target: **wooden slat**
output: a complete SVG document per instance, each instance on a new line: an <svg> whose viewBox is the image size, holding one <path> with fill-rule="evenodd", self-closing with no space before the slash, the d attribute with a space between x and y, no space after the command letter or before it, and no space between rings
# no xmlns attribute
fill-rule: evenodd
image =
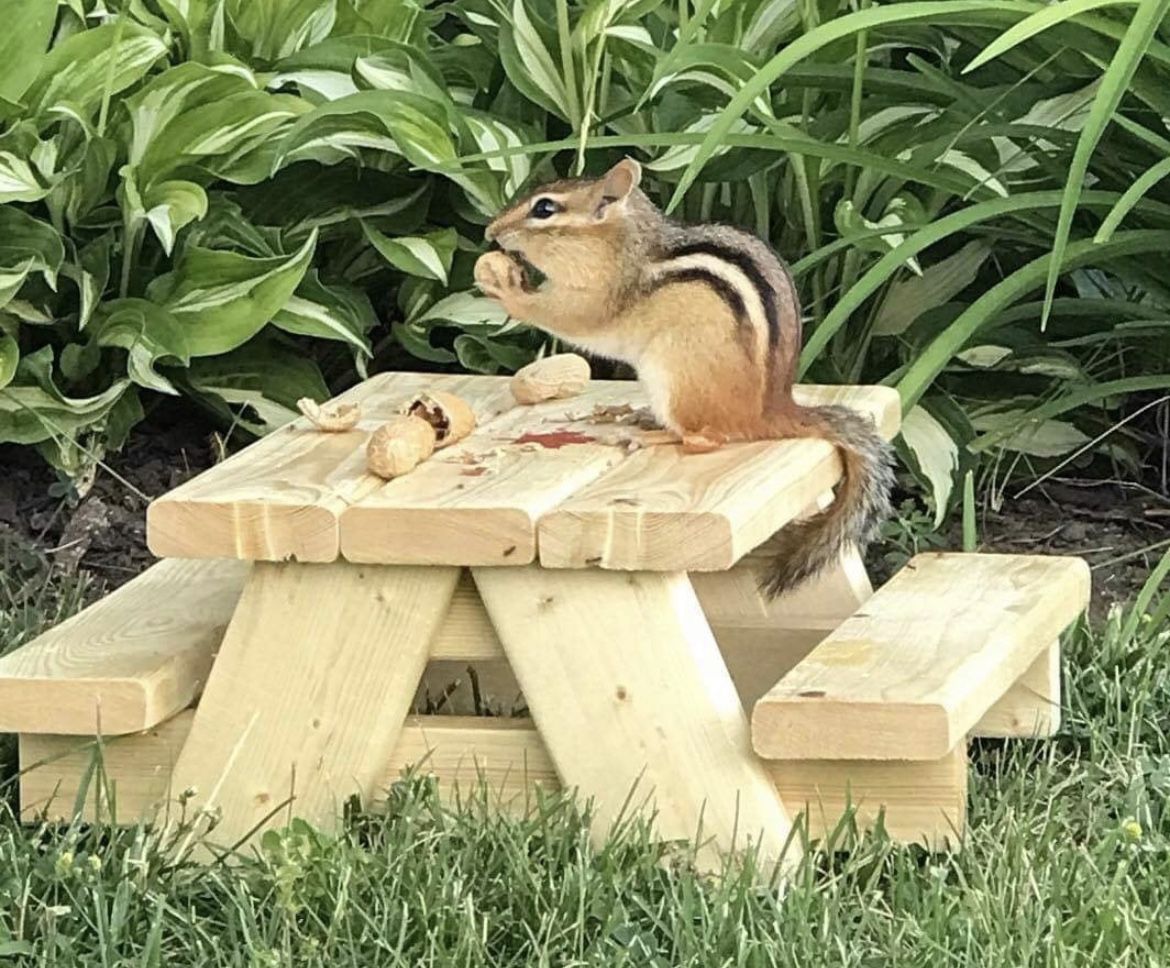
<svg viewBox="0 0 1170 968"><path fill-rule="evenodd" d="M793 863L794 847L783 853L791 824L759 760L751 753L747 719L689 580L682 574L549 571L533 568L475 568L472 574L560 778L567 786L585 791L596 804L595 824L602 837L627 809L653 803L657 833L667 840L691 838L701 831L708 844L701 852L702 865L717 870L724 855L754 843L767 865Z"/></svg>
<svg viewBox="0 0 1170 968"><path fill-rule="evenodd" d="M226 846L295 815L327 827L337 820L341 803L351 794L367 797L392 753L427 660L430 643L449 605L458 577L458 569L366 567L340 562L325 565L257 563L229 626L175 770L176 785L198 791L193 806L218 809L222 818L215 830L215 841ZM291 797L291 807L279 809Z"/></svg>
<svg viewBox="0 0 1170 968"><path fill-rule="evenodd" d="M793 814L806 810L810 835L818 839L835 830L847 806L851 806L860 829L870 829L884 810L883 827L893 839L939 849L958 840L963 831L966 809L966 749L962 745L938 762L801 762L767 764L766 770ZM394 753L373 788L375 805L408 766L438 777L442 794L452 798L478 791L481 776L496 805L521 811L532 802L535 786L554 793L561 785L545 746L530 720L419 716L408 719ZM179 791L171 779L173 765L188 735L193 714L187 711L146 733L114 739L104 745L103 764L111 783L103 790L88 786L83 815L85 820L111 816L125 824L177 814ZM43 815L53 819L69 819L93 759L93 744L81 737L21 735L21 813L28 821Z"/></svg>
<svg viewBox="0 0 1170 968"><path fill-rule="evenodd" d="M540 563L547 568L582 568L592 566L618 570L705 571L727 569L797 516L840 479L841 467L836 449L823 440L807 439L730 445L708 454L684 455L676 445L644 449L540 519L539 531ZM840 403L871 414L882 434L893 437L899 424L899 397L888 387L799 387L798 394L804 403Z"/></svg>
<svg viewBox="0 0 1170 968"><path fill-rule="evenodd" d="M339 516L348 505L380 487L383 481L365 471L365 445L370 432L397 410L410 395L431 388L462 394L472 405L481 421L488 421L514 404L504 379L490 377L398 373L377 375L338 397L339 401L361 403L363 420L352 432L320 433L301 417L151 503L147 513L147 544L157 557L212 557L272 561L291 559L308 562L328 562L338 558L340 546Z"/></svg>
<svg viewBox="0 0 1170 968"><path fill-rule="evenodd" d="M350 561L406 564L525 565L536 559L538 518L626 458L626 450L611 443L620 428L589 421L594 406L642 404L641 391L633 382L596 382L581 396L532 406L518 406L458 444L439 453L407 475L383 485L359 499L341 516L341 552ZM557 445L556 434L578 434L584 442L557 446L522 440L526 433Z"/></svg>
<svg viewBox="0 0 1170 968"><path fill-rule="evenodd" d="M0 732L79 733L123 734L145 730L188 706L205 683L212 659L235 607L250 565L245 562L208 562L173 560L159 563L124 586L0 660Z"/></svg>
<svg viewBox="0 0 1170 968"><path fill-rule="evenodd" d="M756 704L753 717L753 744L762 756L779 759L936 759L953 749L1088 604L1090 578L1087 565L1081 559L1037 556L931 554L917 556Z"/></svg>

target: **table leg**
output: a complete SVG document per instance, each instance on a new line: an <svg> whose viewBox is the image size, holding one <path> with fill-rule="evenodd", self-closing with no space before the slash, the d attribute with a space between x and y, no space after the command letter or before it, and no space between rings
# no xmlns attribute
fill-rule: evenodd
<svg viewBox="0 0 1170 968"><path fill-rule="evenodd" d="M219 810L221 817L209 840L227 847L294 814L326 828L337 820L344 800L354 793L368 799L393 752L426 663L433 634L446 615L459 573L458 568L361 566L341 562L328 564L256 563L226 633L174 772L173 790L195 789L194 806Z"/></svg>
<svg viewBox="0 0 1170 968"><path fill-rule="evenodd" d="M657 835L669 840L699 837L704 843L698 859L703 868L717 869L723 855L753 843L768 867L796 860L796 844L784 851L791 821L763 764L751 750L747 718L689 580L685 574L552 570L529 568L474 568L474 579L562 782L595 802L596 832L602 838L627 805L653 799Z"/></svg>

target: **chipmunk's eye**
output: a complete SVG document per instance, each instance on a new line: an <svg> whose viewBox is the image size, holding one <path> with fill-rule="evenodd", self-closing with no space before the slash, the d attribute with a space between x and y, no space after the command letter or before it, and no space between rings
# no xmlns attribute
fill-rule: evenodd
<svg viewBox="0 0 1170 968"><path fill-rule="evenodd" d="M539 198L533 205L530 211L530 217L538 219L545 219L549 218L561 210L559 205L551 199L547 198Z"/></svg>

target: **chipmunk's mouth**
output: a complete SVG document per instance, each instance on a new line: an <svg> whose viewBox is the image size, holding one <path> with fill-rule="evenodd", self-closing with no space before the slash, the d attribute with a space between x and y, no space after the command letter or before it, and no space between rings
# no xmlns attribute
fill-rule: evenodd
<svg viewBox="0 0 1170 968"><path fill-rule="evenodd" d="M526 259L524 255L518 250L505 248L501 246L501 250L517 265L521 268L523 277L523 286L526 291L535 291L545 282L546 276L539 268Z"/></svg>

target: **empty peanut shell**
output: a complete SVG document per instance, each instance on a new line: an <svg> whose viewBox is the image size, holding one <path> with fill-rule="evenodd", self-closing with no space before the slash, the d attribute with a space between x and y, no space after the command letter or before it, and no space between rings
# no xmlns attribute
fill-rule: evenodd
<svg viewBox="0 0 1170 968"><path fill-rule="evenodd" d="M310 398L302 398L297 401L298 410L320 430L328 432L342 432L354 428L360 418L360 407L353 403L343 403L323 406Z"/></svg>
<svg viewBox="0 0 1170 968"><path fill-rule="evenodd" d="M568 398L583 392L590 381L591 373L588 361L576 354L567 353L554 355L532 362L518 371L513 377L510 385L514 398L521 404L532 404L548 400Z"/></svg>
<svg viewBox="0 0 1170 968"><path fill-rule="evenodd" d="M367 467L373 473L383 478L389 479L407 473L433 453L436 437L434 428L425 420L409 415L397 415L392 417L372 434L367 444Z"/></svg>

